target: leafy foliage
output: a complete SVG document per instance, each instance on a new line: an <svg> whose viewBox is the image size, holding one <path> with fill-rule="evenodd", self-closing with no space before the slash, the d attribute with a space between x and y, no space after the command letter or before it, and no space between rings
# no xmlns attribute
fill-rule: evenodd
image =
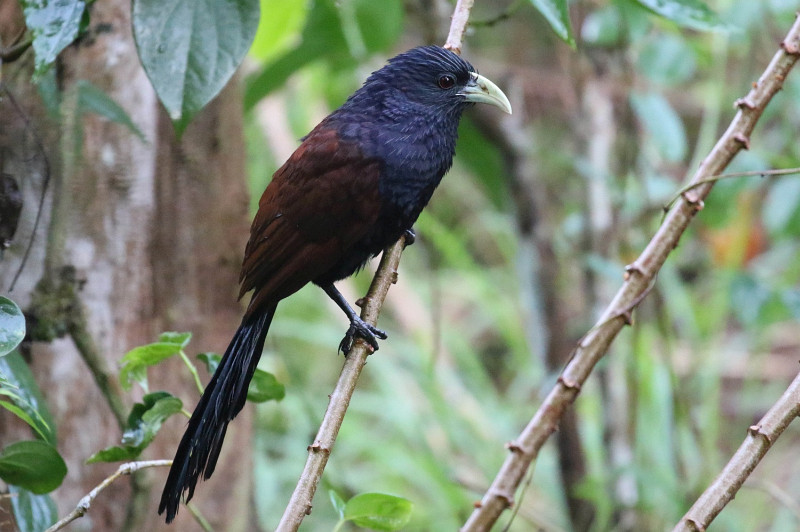
<svg viewBox="0 0 800 532"><path fill-rule="evenodd" d="M122 445L109 447L94 454L88 459L86 463L125 461L137 458L141 453L154 439L163 422L174 414L182 411L182 401L166 392L154 392L144 396L142 402L134 405L128 418L126 429L122 437Z"/></svg>
<svg viewBox="0 0 800 532"><path fill-rule="evenodd" d="M14 442L5 447L0 454L0 478L7 483L18 486L38 495L44 494L54 490L60 485L67 473L66 464L54 447L47 442L34 440Z"/></svg>
<svg viewBox="0 0 800 532"><path fill-rule="evenodd" d="M4 356L13 351L21 342L25 335L25 319L19 307L11 300L0 295L0 357Z"/></svg>
<svg viewBox="0 0 800 532"><path fill-rule="evenodd" d="M33 46L36 57L36 75L42 75L56 59L59 54L76 39L81 28L86 8L85 0L22 0L26 24L33 34Z"/></svg>
<svg viewBox="0 0 800 532"><path fill-rule="evenodd" d="M9 491L13 513L19 532L40 532L47 529L56 522L58 518L57 509L55 503L49 495L37 495L30 491L11 484Z"/></svg>
<svg viewBox="0 0 800 532"><path fill-rule="evenodd" d="M167 110L178 132L182 132L194 115L202 109L226 84L246 54L255 36L259 18L259 0L136 0L133 4L133 31L142 64L159 98Z"/></svg>
<svg viewBox="0 0 800 532"><path fill-rule="evenodd" d="M17 351L0 359L0 396L8 397L12 402L0 401L0 406L13 413L31 426L39 437L54 446L57 442L57 437L55 423L38 386L30 369Z"/></svg>
<svg viewBox="0 0 800 532"><path fill-rule="evenodd" d="M410 500L392 495L381 493L361 493L351 498L345 503L335 491L330 490L329 495L334 508L341 518L334 531L338 531L348 520L359 527L382 531L390 531L399 530L409 522L413 506Z"/></svg>
<svg viewBox="0 0 800 532"><path fill-rule="evenodd" d="M573 48L575 47L575 42L569 17L568 4L567 0L529 0L533 5L544 17L550 25L551 28L557 36Z"/></svg>
<svg viewBox="0 0 800 532"><path fill-rule="evenodd" d="M181 354L191 338L191 333L181 333L168 332L160 334L158 342L136 347L124 355L121 361L120 381L124 389L129 390L134 382L138 383L145 391L149 390L147 375L147 368L157 364L177 354Z"/></svg>

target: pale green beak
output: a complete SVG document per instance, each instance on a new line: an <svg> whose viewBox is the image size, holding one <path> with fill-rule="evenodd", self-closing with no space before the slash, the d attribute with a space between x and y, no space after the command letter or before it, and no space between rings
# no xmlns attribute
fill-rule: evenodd
<svg viewBox="0 0 800 532"><path fill-rule="evenodd" d="M488 79L476 73L471 73L472 78L463 89L458 94L464 96L467 102L482 103L489 104L498 107L510 115L512 111L510 103L506 96L498 86Z"/></svg>

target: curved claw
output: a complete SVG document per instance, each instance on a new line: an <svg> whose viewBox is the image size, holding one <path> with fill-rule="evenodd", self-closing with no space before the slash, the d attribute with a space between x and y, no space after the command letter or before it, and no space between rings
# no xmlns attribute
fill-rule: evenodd
<svg viewBox="0 0 800 532"><path fill-rule="evenodd" d="M356 337L363 338L372 348L376 352L379 348L378 339L386 339L387 335L384 331L367 323L357 316L351 323L344 337L339 346L340 351L347 355L352 348Z"/></svg>
<svg viewBox="0 0 800 532"><path fill-rule="evenodd" d="M405 241L405 247L407 247L414 244L416 240L416 234L412 227L411 229L407 229L404 231Z"/></svg>

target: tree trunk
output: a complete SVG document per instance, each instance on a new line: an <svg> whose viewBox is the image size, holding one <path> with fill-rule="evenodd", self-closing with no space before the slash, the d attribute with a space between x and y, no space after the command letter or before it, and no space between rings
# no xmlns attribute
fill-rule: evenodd
<svg viewBox="0 0 800 532"><path fill-rule="evenodd" d="M7 97L0 104L0 146L2 170L17 177L24 194L23 217L13 244L0 264L0 286L7 291L31 233L46 166L50 167L50 187L31 255L11 297L33 314L33 323L46 326L49 316L37 315L30 303L45 300L57 303L55 287L72 286L80 306L67 309L67 325L60 338L50 342L33 341L28 360L58 425L59 449L70 468L64 484L53 494L61 516L74 508L78 500L117 468L116 464L84 465L87 456L120 440L119 417L142 392L121 393L115 377L121 356L132 347L152 342L164 329L194 332L187 354L224 350L242 312L235 298L239 266L248 230L248 201L245 182L240 94L234 82L195 121L178 141L139 63L130 29L130 2L116 0L93 3L88 35L62 55L56 76L63 95L60 118L49 117L31 81L32 50L12 65L3 65L3 78L31 123L17 113ZM246 410L229 431L225 448L212 483L199 486L194 503L217 530L253 529L248 524L252 470L248 453L240 452L250 444L249 415ZM152 530L167 529L155 512L167 469L159 469L130 481L123 478L99 495L85 518L95 530ZM143 142L132 131L97 115L77 113L75 90L80 79L92 82L123 107L146 138ZM200 396L186 370L177 360L150 371L151 390L167 390L182 398L190 411ZM187 421L177 416L167 422L143 458L171 458ZM23 432L4 414L0 414L2 445L23 437ZM171 530L199 530L188 511L183 510ZM93 347L99 355L91 372L84 358ZM107 397L121 394L124 404L115 412ZM38 151L34 135L40 137L45 153ZM105 381L102 375L104 365L113 376ZM85 321L74 319L83 310Z"/></svg>

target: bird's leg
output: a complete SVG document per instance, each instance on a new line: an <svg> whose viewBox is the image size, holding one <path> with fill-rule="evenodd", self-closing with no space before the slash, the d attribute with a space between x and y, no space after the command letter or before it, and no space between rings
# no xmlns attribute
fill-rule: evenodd
<svg viewBox="0 0 800 532"><path fill-rule="evenodd" d="M383 339L387 339L387 334L383 331L363 321L360 317L334 285L332 283L322 287L326 293L344 312L350 320L350 325L343 339L340 343L339 348L346 355L352 347L355 337L358 336L362 338L375 350L379 349L377 338Z"/></svg>
<svg viewBox="0 0 800 532"><path fill-rule="evenodd" d="M407 247L415 243L416 239L416 234L413 228L409 228L404 231L405 240L404 241L404 246Z"/></svg>

